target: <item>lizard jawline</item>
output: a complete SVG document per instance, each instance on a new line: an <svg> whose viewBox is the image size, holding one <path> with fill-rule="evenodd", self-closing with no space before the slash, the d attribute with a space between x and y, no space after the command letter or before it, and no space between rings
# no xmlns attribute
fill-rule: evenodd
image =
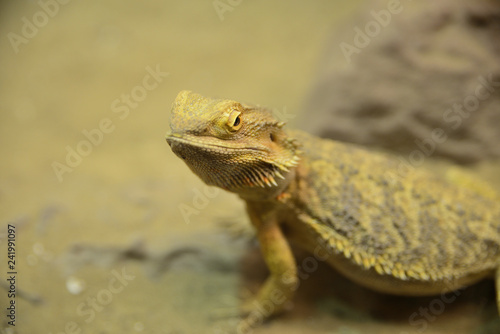
<svg viewBox="0 0 500 334"><path fill-rule="evenodd" d="M288 171L288 167L292 167L296 165L298 159L294 159L281 165L276 165L265 161L265 156L267 152L263 149L246 147L242 148L225 146L203 143L184 138L168 136L167 140L175 154L182 158L191 170L197 175L206 183L210 185L218 186L224 189L236 191L246 187L269 187L278 186L276 178L285 179L280 171Z"/></svg>

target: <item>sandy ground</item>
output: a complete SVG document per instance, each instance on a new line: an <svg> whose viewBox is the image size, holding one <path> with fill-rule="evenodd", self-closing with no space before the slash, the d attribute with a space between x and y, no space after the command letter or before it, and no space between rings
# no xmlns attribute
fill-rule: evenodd
<svg viewBox="0 0 500 334"><path fill-rule="evenodd" d="M214 315L235 306L244 289L254 290L265 278L265 270L257 251L242 241L232 241L218 228L220 222L237 221L246 222L242 204L232 195L206 188L169 150L163 138L168 128L169 108L177 92L187 88L209 96L229 97L270 106L293 117L301 105L315 72L324 41L335 26L351 15L359 1L278 2L244 1L219 16L211 1L70 1L66 4L47 0L50 18L37 1L1 3L0 16L0 204L0 277L7 277L7 224L15 225L16 326L10 326L4 312L10 300L6 289L0 289L0 304L3 310L0 333L67 333L227 333L234 328L234 320ZM429 305L433 299L404 299L379 296L351 284L321 265L317 273L304 281L293 311L253 331L259 333L416 333L424 327L409 324L408 317L422 305ZM426 322L425 333L472 332L480 323L489 323L494 316L493 289L489 282L472 288L437 318ZM377 300L385 305L381 316L368 310ZM330 276L344 288L336 292ZM191 207L191 215L182 215L181 208Z"/></svg>

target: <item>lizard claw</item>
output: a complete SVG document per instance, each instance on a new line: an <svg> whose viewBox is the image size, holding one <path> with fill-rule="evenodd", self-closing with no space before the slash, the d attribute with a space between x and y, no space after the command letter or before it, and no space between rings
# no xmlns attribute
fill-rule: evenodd
<svg viewBox="0 0 500 334"><path fill-rule="evenodd" d="M244 293L246 301L238 306L222 306L211 311L211 318L214 320L229 320L234 328L234 333L241 334L251 333L252 330L262 324L265 318L258 313L255 312L255 305L256 298L254 297L249 298L246 296L250 294L249 290ZM226 299L223 303L235 305L235 298L230 298L231 300Z"/></svg>
<svg viewBox="0 0 500 334"><path fill-rule="evenodd" d="M216 308L211 311L210 316L212 319L217 320L228 318L240 318L245 316L249 314L251 310L251 301L255 300L252 298L247 298L252 294L247 290L242 291L242 297L229 296L225 296L221 301L221 306ZM242 298L244 300L249 300L246 302L242 302Z"/></svg>

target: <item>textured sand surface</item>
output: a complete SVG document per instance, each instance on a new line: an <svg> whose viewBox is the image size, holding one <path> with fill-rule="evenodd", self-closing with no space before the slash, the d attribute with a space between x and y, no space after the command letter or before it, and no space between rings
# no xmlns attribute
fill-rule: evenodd
<svg viewBox="0 0 500 334"><path fill-rule="evenodd" d="M0 332L28 334L49 333L228 333L236 326L230 319L211 316L219 309L237 306L239 297L259 286L267 273L257 251L242 241L233 241L218 228L219 222L238 221L246 223L243 206L234 196L206 188L170 150L164 140L171 103L179 90L190 89L208 96L227 97L271 106L291 121L304 100L329 32L350 16L360 1L277 2L243 1L219 17L211 1L88 1L70 1L51 8L53 18L48 16L38 2L1 2L0 13L0 264L2 282L7 275L7 224L16 225L16 268L17 272L16 327L8 326L4 312L9 299L3 283L0 287ZM253 332L260 333L413 333L422 327L410 325L408 316L431 303L434 298L410 299L380 296L356 286L336 274L332 269L321 266L302 284L292 311ZM489 282L465 291L462 297L427 325L425 333L467 333L494 317L493 288ZM494 175L490 166L483 166L483 175ZM67 155L72 150L83 152L83 156ZM36 30L24 25L38 23Z"/></svg>

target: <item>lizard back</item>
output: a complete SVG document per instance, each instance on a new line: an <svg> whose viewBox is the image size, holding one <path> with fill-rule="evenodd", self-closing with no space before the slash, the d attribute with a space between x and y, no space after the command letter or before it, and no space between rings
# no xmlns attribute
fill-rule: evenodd
<svg viewBox="0 0 500 334"><path fill-rule="evenodd" d="M309 226L335 250L341 253L353 263L366 269L373 268L380 274L392 275L398 279L428 281L452 280L491 271L498 266L500 253L500 203L471 190L448 182L422 169L409 169L403 174L398 171L400 161L381 154L368 151L353 145L320 139L295 130L292 134L302 145L301 182L298 206L310 219Z"/></svg>

